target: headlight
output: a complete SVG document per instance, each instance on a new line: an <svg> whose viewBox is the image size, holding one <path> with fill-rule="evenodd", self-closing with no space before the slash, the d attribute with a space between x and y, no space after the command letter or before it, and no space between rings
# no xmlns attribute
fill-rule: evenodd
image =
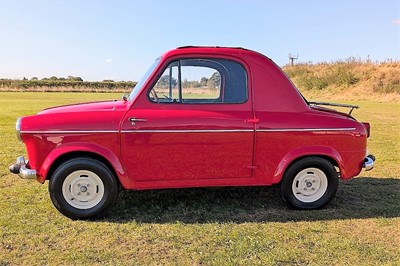
<svg viewBox="0 0 400 266"><path fill-rule="evenodd" d="M20 132L22 119L20 116L17 120L16 125L16 133L18 140L20 140L22 142L21 134Z"/></svg>

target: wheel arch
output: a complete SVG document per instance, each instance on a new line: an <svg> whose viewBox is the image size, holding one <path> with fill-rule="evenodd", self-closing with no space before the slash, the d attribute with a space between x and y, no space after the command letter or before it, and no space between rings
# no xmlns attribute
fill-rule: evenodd
<svg viewBox="0 0 400 266"><path fill-rule="evenodd" d="M114 168L108 160L102 156L96 153L87 151L73 151L71 152L65 153L56 158L51 165L48 171L46 176L46 180L49 180L52 175L57 168L59 166L64 162L73 159L82 157L83 158L91 158L101 162L106 165L115 176L117 176L116 172Z"/></svg>
<svg viewBox="0 0 400 266"><path fill-rule="evenodd" d="M340 173L344 170L342 158L339 153L331 147L321 146L312 146L310 147L304 147L288 152L282 159L278 165L275 171L273 179L273 183L280 183L285 173L289 167L298 161L308 157L318 157L323 158L330 162L333 166L338 168Z"/></svg>
<svg viewBox="0 0 400 266"><path fill-rule="evenodd" d="M117 179L117 182L121 184L121 179L126 178L124 169L117 156L113 152L106 148L95 144L84 143L79 145L69 145L65 147L62 146L53 150L46 158L40 170L40 177L39 182L43 183L51 177L55 170L61 163L73 158L82 157L86 157L93 158L103 163L110 169Z"/></svg>

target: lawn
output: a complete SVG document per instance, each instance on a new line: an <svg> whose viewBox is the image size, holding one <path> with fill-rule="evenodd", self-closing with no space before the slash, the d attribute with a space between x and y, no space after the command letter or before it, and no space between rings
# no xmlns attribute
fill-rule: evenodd
<svg viewBox="0 0 400 266"><path fill-rule="evenodd" d="M0 92L0 240L0 265L40 265L44 264L59 265L162 265L166 264L193 265L400 265L400 123L398 118L400 113L400 102L385 103L366 101L352 103L360 105L360 109L354 111L354 116L361 121L370 121L372 128L372 134L369 140L369 150L377 156L376 168L369 172L362 172L360 176L347 182L340 182L337 196L325 209L313 211L291 211L283 204L277 187L253 188L217 188L121 192L116 204L106 217L96 221L72 221L59 214L50 201L47 190L48 183L41 185L35 181L21 180L8 172L8 165L12 164L17 156L25 153L24 145L16 140L14 127L17 117L35 113L44 108L62 104L107 99L119 99L122 95L107 93L32 93Z"/></svg>

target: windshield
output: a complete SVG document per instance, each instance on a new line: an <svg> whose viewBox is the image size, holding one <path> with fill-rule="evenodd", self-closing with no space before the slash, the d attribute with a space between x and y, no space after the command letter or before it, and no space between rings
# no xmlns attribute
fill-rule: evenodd
<svg viewBox="0 0 400 266"><path fill-rule="evenodd" d="M135 86L129 96L129 101L130 101L136 98L136 97L141 90L144 84L145 84L149 77L157 66L161 59L161 57L160 57L156 59L151 66L144 75L141 79Z"/></svg>

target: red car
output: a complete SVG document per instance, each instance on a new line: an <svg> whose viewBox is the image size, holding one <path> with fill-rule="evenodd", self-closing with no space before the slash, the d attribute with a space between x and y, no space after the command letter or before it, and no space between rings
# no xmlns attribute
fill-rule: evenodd
<svg viewBox="0 0 400 266"><path fill-rule="evenodd" d="M320 208L329 202L337 190L339 178L348 179L358 175L363 168L370 171L374 166L375 157L367 154L367 140L370 130L369 123L359 123L350 115L320 106L337 104L309 102L304 98L277 65L262 54L241 48L203 47L183 47L169 51L157 59L129 96L121 100L68 105L44 110L35 115L19 118L16 125L18 138L26 145L29 163L21 155L9 170L26 179L33 178L42 183L49 179L49 191L52 202L61 213L72 219L85 219L99 216L113 204L117 197L119 187L128 190L225 186L265 186L280 184L283 198L290 207L304 209ZM340 105L352 110L358 106Z"/></svg>

